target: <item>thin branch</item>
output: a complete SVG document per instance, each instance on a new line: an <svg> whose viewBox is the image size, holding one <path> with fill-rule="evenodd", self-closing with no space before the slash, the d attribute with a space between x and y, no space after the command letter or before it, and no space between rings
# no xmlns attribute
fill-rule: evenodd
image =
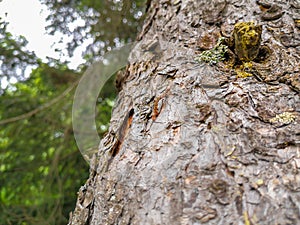
<svg viewBox="0 0 300 225"><path fill-rule="evenodd" d="M28 118L53 105L59 101L63 98L69 93L76 87L80 80L79 78L76 82L75 82L60 95L50 101L39 107L27 113L14 117L13 117L6 119L0 121L0 125L4 125L5 124L14 122Z"/></svg>

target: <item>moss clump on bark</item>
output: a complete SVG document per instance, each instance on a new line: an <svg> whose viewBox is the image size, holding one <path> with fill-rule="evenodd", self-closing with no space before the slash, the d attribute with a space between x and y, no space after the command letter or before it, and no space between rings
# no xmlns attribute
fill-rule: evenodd
<svg viewBox="0 0 300 225"><path fill-rule="evenodd" d="M258 55L261 43L261 39L262 27L261 25L255 25L254 22L240 22L236 24L235 24L232 38L234 38L234 49L235 53L240 61L250 61L254 60L257 56Z"/></svg>

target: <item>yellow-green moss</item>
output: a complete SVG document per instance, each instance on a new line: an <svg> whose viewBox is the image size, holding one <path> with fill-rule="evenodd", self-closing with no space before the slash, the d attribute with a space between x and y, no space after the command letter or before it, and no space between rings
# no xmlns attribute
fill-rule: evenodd
<svg viewBox="0 0 300 225"><path fill-rule="evenodd" d="M234 27L233 35L234 43L234 49L235 53L241 61L250 61L256 58L259 52L261 41L262 26L260 25L255 25L254 22L238 22Z"/></svg>
<svg viewBox="0 0 300 225"><path fill-rule="evenodd" d="M262 179L258 179L256 182L256 183L258 186L262 186L264 184L264 180Z"/></svg>
<svg viewBox="0 0 300 225"><path fill-rule="evenodd" d="M248 69L249 71L252 67L252 63L250 62L244 62L243 64L235 67L235 71L237 74L237 78L244 78L252 76L252 74L247 72Z"/></svg>
<svg viewBox="0 0 300 225"><path fill-rule="evenodd" d="M251 223L249 219L248 213L249 212L245 211L243 213L245 225L251 225Z"/></svg>
<svg viewBox="0 0 300 225"><path fill-rule="evenodd" d="M296 116L292 113L288 112L284 112L280 114L279 114L272 118L270 120L271 123L278 123L289 124L295 121L296 120Z"/></svg>

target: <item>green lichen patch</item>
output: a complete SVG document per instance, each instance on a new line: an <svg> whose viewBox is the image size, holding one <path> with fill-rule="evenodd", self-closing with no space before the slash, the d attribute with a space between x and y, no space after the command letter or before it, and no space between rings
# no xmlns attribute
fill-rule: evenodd
<svg viewBox="0 0 300 225"><path fill-rule="evenodd" d="M225 59L225 55L227 52L228 48L229 47L224 44L225 39L224 37L220 37L218 40L218 41L214 48L204 51L195 58L196 61L201 62L205 62L211 64L209 65L216 64L221 61L224 61Z"/></svg>
<svg viewBox="0 0 300 225"><path fill-rule="evenodd" d="M270 120L271 123L276 123L289 124L295 121L296 120L296 116L292 113L288 112L284 112L280 114L279 114L272 118Z"/></svg>

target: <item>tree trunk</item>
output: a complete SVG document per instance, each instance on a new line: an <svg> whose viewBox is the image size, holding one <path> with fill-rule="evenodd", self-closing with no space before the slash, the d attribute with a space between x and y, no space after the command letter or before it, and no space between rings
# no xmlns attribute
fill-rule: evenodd
<svg viewBox="0 0 300 225"><path fill-rule="evenodd" d="M298 0L282 1L274 1L270 4L263 0L210 0L152 0L148 12L148 16L135 48L131 51L131 59L138 57L138 61L131 61L119 83L121 89L112 115L110 131L101 142L99 152L91 163L90 176L85 186L80 189L76 207L70 218L69 224L143 224L185 224L298 224L300 220L300 178L299 174L300 160L300 103L299 99L300 83L300 38L299 34L300 20L300 4ZM239 47L244 43L235 35L234 46L230 45L224 61L208 63L194 61L199 53L215 46L220 35L228 38L226 43L230 42L235 24L242 21L251 22L262 25L262 33L258 53L247 61L252 66L246 67L245 60L240 57ZM246 48L247 54L254 49Z"/></svg>

